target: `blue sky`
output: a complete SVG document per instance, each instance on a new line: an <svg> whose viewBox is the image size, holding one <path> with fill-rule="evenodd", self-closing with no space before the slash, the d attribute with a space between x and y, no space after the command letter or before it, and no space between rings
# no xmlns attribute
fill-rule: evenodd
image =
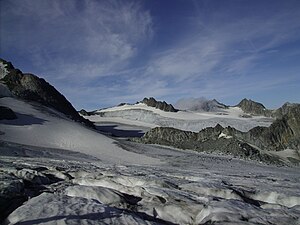
<svg viewBox="0 0 300 225"><path fill-rule="evenodd" d="M114 105L124 102L135 102L151 96L174 104L179 98L198 97L215 98L224 103L234 105L246 97L263 103L270 108L280 107L285 101L300 102L300 0L131 0L94 0L0 0L0 57L10 61L24 72L30 72L46 79L68 98L77 109L85 108L90 110Z"/></svg>

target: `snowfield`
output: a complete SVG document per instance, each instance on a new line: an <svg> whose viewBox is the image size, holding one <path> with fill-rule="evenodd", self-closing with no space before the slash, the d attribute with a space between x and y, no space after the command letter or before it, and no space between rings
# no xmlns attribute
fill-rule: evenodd
<svg viewBox="0 0 300 225"><path fill-rule="evenodd" d="M300 209L299 168L280 168L231 158L223 156L215 156L186 151L181 151L155 146L149 146L120 140L120 145L130 151L152 157L156 157L166 163L158 165L138 165L105 163L80 156L73 155L73 160L69 160L70 155L63 152L47 149L48 157L34 157L29 155L30 146L1 143L0 152L8 145L14 150L14 156L1 156L0 161L0 183L2 203L8 205L7 201L11 202L25 193L29 193L30 198L8 215L5 224L279 224L300 224ZM28 150L25 158L24 149ZM46 149L40 148L41 153ZM7 179L10 175L14 179Z"/></svg>
<svg viewBox="0 0 300 225"><path fill-rule="evenodd" d="M132 142L121 138L110 138L70 120L60 113L36 103L26 102L10 97L2 97L0 101L1 105L11 108L19 118L14 120L0 120L0 223L7 224L178 224L207 224L234 225L239 224L254 225L287 224L296 225L300 223L300 182L299 167L276 167L255 162L235 159L230 156L212 155ZM132 120L119 118L111 123L108 123L117 117L103 117L97 115L89 117L103 122L97 125L106 126L107 130L118 127L114 131L121 135L136 134L156 125L150 121L154 115L162 121L186 124L190 128L192 123L198 122L199 127L218 121L227 121L244 129L256 123L267 123L263 117L239 118L239 109L234 108L229 110L226 115L183 112L169 114L152 109L144 113L146 106L140 105L144 109L114 110L105 110L110 113L128 113L132 116L135 110L142 110L147 121L140 119L137 124ZM292 150L287 150L283 153L278 153L282 158L299 154Z"/></svg>
<svg viewBox="0 0 300 225"><path fill-rule="evenodd" d="M247 131L257 126L269 126L273 121L273 119L262 116L256 116L246 117L244 112L239 107L231 107L218 112L194 112L190 111L166 112L146 105L142 103L131 105L126 105L120 106L99 110L95 112L98 115L85 116L85 118L97 123L111 122L113 121L125 124L142 126L151 128L159 126L166 127L171 127L184 130L197 132L207 127L213 127L218 124L218 123L224 127L230 126L242 131Z"/></svg>
<svg viewBox="0 0 300 225"><path fill-rule="evenodd" d="M0 136L0 140L22 144L36 146L69 150L90 155L102 160L115 163L122 162L143 164L154 163L159 163L159 161L142 155L126 151L117 146L116 141L98 133L68 119L62 114L52 109L35 104L19 100L9 97L0 98L0 105L11 108L17 115L18 119L14 120L2 120L0 123L0 131L5 133Z"/></svg>

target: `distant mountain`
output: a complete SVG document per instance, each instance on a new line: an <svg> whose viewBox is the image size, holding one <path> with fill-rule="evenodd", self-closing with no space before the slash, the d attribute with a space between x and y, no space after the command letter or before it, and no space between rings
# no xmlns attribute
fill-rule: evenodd
<svg viewBox="0 0 300 225"><path fill-rule="evenodd" d="M229 107L219 102L215 99L211 100L206 100L208 99L201 97L203 98L189 98L181 99L176 102L174 106L178 109L180 110L197 111L213 112L222 111L222 109L226 109Z"/></svg>
<svg viewBox="0 0 300 225"><path fill-rule="evenodd" d="M283 116L291 113L299 107L299 104L295 103L292 103L286 102L284 105L276 110L273 111L272 116L276 118L282 118Z"/></svg>
<svg viewBox="0 0 300 225"><path fill-rule="evenodd" d="M134 139L137 141L149 144L158 144L167 145L183 149L192 149L197 151L216 152L221 152L227 154L231 154L243 158L249 158L272 163L278 163L275 158L270 158L270 155L262 153L260 150L271 151L280 151L288 149L300 150L300 104L286 104L276 112L282 112L281 117L273 122L270 127L255 127L247 132L242 132L232 127L227 127L225 128L220 125L206 128L197 133L198 132L185 131L168 127L161 127L153 128L140 139Z"/></svg>
<svg viewBox="0 0 300 225"><path fill-rule="evenodd" d="M59 92L51 85L43 79L38 77L35 75L26 73L22 73L19 69L15 69L11 63L4 60L0 58L1 69L0 80L2 84L6 85L12 94L16 97L20 99L33 101L41 104L45 106L50 107L64 114L73 120L80 122L88 126L93 127L93 123L88 120L81 117L69 101Z"/></svg>
<svg viewBox="0 0 300 225"><path fill-rule="evenodd" d="M261 115L268 116L268 117L272 115L272 111L265 108L266 107L262 104L254 101L253 100L244 98L241 102L237 105L236 106L241 108L245 113L248 113L254 115Z"/></svg>
<svg viewBox="0 0 300 225"><path fill-rule="evenodd" d="M259 115L268 117L272 117L277 119L281 119L285 115L293 113L293 111L299 107L299 104L295 103L290 103L288 102L281 106L280 108L272 110L270 109L265 108L265 107L262 103L256 102L250 99L246 99L245 97L238 105L235 105L240 108L246 113L252 115Z"/></svg>
<svg viewBox="0 0 300 225"><path fill-rule="evenodd" d="M145 98L140 102L146 104L147 106L154 107L167 112L177 112L178 110L174 108L172 104L169 104L164 101L162 102L163 101L158 101L152 97L148 98L150 99L146 98Z"/></svg>

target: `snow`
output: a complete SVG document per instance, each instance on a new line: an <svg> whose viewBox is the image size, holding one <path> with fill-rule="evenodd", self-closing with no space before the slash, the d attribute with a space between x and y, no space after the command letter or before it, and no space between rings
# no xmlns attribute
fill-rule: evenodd
<svg viewBox="0 0 300 225"><path fill-rule="evenodd" d="M8 97L0 98L0 104L8 107L16 112L18 120L0 120L0 218L6 218L3 224L223 224L258 224L262 225L277 224L300 224L300 208L299 167L279 167L261 164L255 162L236 159L232 157L186 151L132 142L122 139L112 139L72 121L53 109ZM167 113L147 108L149 115L153 116L155 111L160 118L167 115L165 121L175 120L174 125L180 120L193 122L195 118L199 118L199 124L208 118L214 121L218 119L227 120L227 115L232 124L242 126L243 122L251 124L261 122L258 117L248 118L239 118L240 109L231 108L226 116L213 113L198 114L187 112ZM281 153L271 152L288 160L299 156L299 152L288 149ZM130 130L138 128L124 122L135 124L128 119L119 118L125 124L118 124L119 129ZM105 125L114 124L113 118L94 116L93 118L108 119ZM139 127L146 129L147 122L140 120ZM225 134L221 134L219 138L230 138ZM122 115L123 111L112 109ZM187 119L177 119L184 115ZM126 108L138 106L122 106ZM129 108L129 116L133 110ZM190 121L188 115L194 118Z"/></svg>
<svg viewBox="0 0 300 225"><path fill-rule="evenodd" d="M123 194L113 189L106 188L99 186L100 187L90 186L75 185L77 186L72 186L68 187L65 191L67 196L74 197L79 197L89 199L93 199L98 201L101 203L108 204L127 203L124 199Z"/></svg>
<svg viewBox="0 0 300 225"><path fill-rule="evenodd" d="M269 126L273 120L263 116L253 116L249 118L241 117L245 113L238 107L231 107L228 109L224 109L223 112L193 112L189 111L167 112L148 106L143 103L139 103L134 105L126 105L109 108L96 111L97 115L87 116L85 117L97 123L109 122L116 121L114 122L130 125L138 125L151 128L158 126L169 127L173 127L178 129L197 132L206 127L212 127L219 124L225 127L230 126L243 131L247 131L256 126Z"/></svg>
<svg viewBox="0 0 300 225"><path fill-rule="evenodd" d="M26 205L22 206L16 210L7 218L7 222L11 224L17 224L15 223L26 224L95 224L152 224L139 217L133 214L124 212L123 210L106 206L98 202L84 198L70 197L63 195L57 195L49 193L43 193L37 197L30 199Z"/></svg>
<svg viewBox="0 0 300 225"><path fill-rule="evenodd" d="M282 151L270 151L268 152L269 154L278 156L282 159L288 161L289 158L296 159L296 160L300 160L300 151L295 149L286 149Z"/></svg>
<svg viewBox="0 0 300 225"><path fill-rule="evenodd" d="M10 91L7 86L1 83L0 84L0 98L3 97L12 97L12 93Z"/></svg>
<svg viewBox="0 0 300 225"><path fill-rule="evenodd" d="M0 62L0 79L4 78L8 73L8 71L5 64L2 62Z"/></svg>
<svg viewBox="0 0 300 225"><path fill-rule="evenodd" d="M8 182L8 175L6 179L0 178L6 181L6 190L10 187L16 191L28 188L22 180L27 179L27 183L34 181L34 176L28 176L27 173L49 178L49 182L36 182L38 192L13 211L6 220L6 224L151 224L203 224L207 223L226 224L298 224L300 212L299 168L279 168L230 158L222 156L213 156L185 151L177 151L156 146L150 146L122 141L127 147L128 151L136 151L148 156L157 156L166 163L154 166L146 165L127 165L105 164L98 160L86 162L84 158L79 158L75 161L66 160L62 158L56 159L28 157L0 157L0 174L11 174L11 183ZM58 175L63 179L57 179Z"/></svg>
<svg viewBox="0 0 300 225"><path fill-rule="evenodd" d="M231 136L226 134L225 135L222 131L218 137L219 138L231 139L233 137Z"/></svg>
<svg viewBox="0 0 300 225"><path fill-rule="evenodd" d="M18 119L14 120L4 120L0 121L0 131L4 132L4 134L0 136L0 140L3 140L16 143L43 147L63 149L74 151L90 155L102 160L115 163L122 162L143 164L154 163L159 163L159 160L130 152L118 147L114 140L109 138L66 118L60 113L46 107L39 110L39 106L8 97L0 98L0 104L11 108L17 115Z"/></svg>

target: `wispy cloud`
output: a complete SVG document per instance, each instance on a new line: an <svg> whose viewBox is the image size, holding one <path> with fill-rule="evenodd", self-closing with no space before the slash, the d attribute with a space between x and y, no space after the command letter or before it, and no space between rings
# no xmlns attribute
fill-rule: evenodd
<svg viewBox="0 0 300 225"><path fill-rule="evenodd" d="M125 67L133 57L138 54L140 46L153 35L152 24L152 19L149 11L144 10L139 2L135 1L126 2L117 0L107 1L92 1L88 0L80 1L74 1L70 0L62 1L57 0L49 1L28 0L20 1L16 0L2 3L1 26L3 26L2 37L6 48L17 49L30 56L33 65L44 68L44 73L52 75L56 73L56 78L73 78L79 76L87 78L100 77L104 74L112 73ZM19 20L17 24L15 20Z"/></svg>
<svg viewBox="0 0 300 225"><path fill-rule="evenodd" d="M197 97L204 96L208 98L230 99L234 96L246 97L264 90L277 90L282 84L287 86L295 80L300 68L294 61L299 57L299 48L300 26L299 19L300 5L298 0L280 1L252 1L244 2L232 0L226 1L187 1L183 4L192 6L185 16L179 8L173 9L171 5L157 4L151 1L127 0L84 0L80 1L66 0L11 0L1 2L1 48L16 58L21 58L31 66L29 71L42 75L57 87L78 107L94 108L116 104L120 102L133 102L149 96L173 102L182 97ZM157 14L168 12L168 15L161 16ZM159 7L168 7L168 11L165 11ZM285 47L294 43L299 43L295 46ZM169 18L171 22L163 20L163 18ZM175 31L169 34L168 30Z"/></svg>
<svg viewBox="0 0 300 225"><path fill-rule="evenodd" d="M295 78L292 74L285 76L287 69L282 64L278 71L276 63L272 57L279 52L278 49L287 44L298 40L300 35L299 12L299 7L285 9L277 8L271 12L263 13L252 12L245 15L238 16L235 8L231 12L220 10L210 10L210 21L205 18L206 14L201 12L201 8L198 4L198 15L188 22L195 24L191 30L189 35L168 49L164 49L160 53L156 53L148 63L148 67L145 73L154 80L158 80L167 81L164 88L170 92L163 95L174 101L174 97L170 97L171 95L184 96L204 96L224 99L224 98L236 95L245 96L259 91L277 88L290 82ZM276 60L290 54L290 52L280 52L280 57L277 56ZM268 63L272 68L265 68Z"/></svg>

